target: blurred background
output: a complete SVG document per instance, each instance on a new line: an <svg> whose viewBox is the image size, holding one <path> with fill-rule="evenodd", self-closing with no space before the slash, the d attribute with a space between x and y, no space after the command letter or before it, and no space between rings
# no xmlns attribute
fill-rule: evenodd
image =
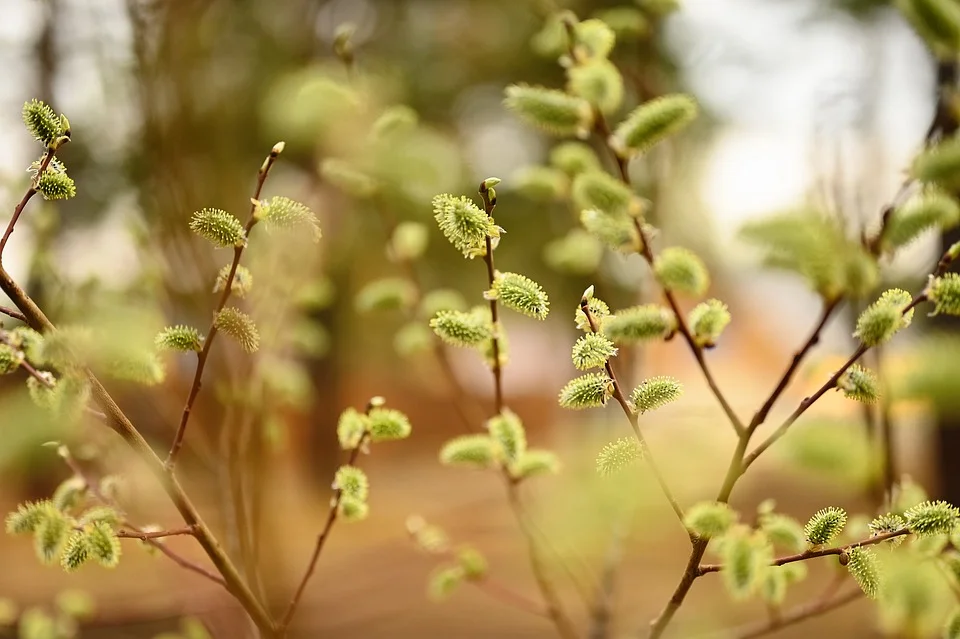
<svg viewBox="0 0 960 639"><path fill-rule="evenodd" d="M613 58L626 76L627 106L673 90L693 93L704 114L684 135L632 167L641 193L652 199L661 245L682 244L704 256L714 277L710 293L729 304L734 322L708 360L735 410L747 419L758 407L821 313L819 299L796 277L760 269L757 255L737 236L742 224L806 202L840 215L853 234L875 230L932 122L937 102L937 63L897 10L880 0L646 0L285 0L0 0L0 200L9 212L29 182L26 168L39 152L18 117L24 101L38 97L69 116L74 138L60 155L78 184L78 197L62 204L33 201L5 256L5 265L55 322L105 322L131 340L149 339L165 324L209 325L212 281L230 257L189 234L189 216L202 207L220 207L245 219L260 163L278 139L287 145L263 192L302 200L319 215L321 242L254 232L246 255L257 291L245 303L259 324L265 347L252 358L225 340L216 345L178 470L201 511L218 532L237 516L230 486L250 486L262 536L263 592L278 611L289 601L329 508L331 477L342 458L334 434L339 414L378 395L410 416L415 433L362 459L372 485L368 521L336 525L293 627L303 637L553 637L550 624L466 586L442 604L429 599L425 585L439 561L411 543L404 522L416 514L485 553L496 581L536 599L524 543L497 475L441 467L437 448L492 411L492 377L474 352L431 349L424 316L413 304L435 289L478 305L487 282L481 262L462 259L436 231L429 200L437 193L473 194L482 178L500 176L497 222L507 230L496 253L499 268L526 274L543 284L551 299L551 317L543 324L513 314L504 318L511 352L504 380L508 403L525 422L531 446L556 450L564 472L523 486L524 502L547 544L550 569L576 622L582 625L613 543L618 550L614 636L633 634L660 610L683 568L689 543L643 468L603 482L593 468L601 445L630 432L617 406L579 414L560 411L556 393L576 373L570 362L574 310L588 284L615 309L654 299L641 258L607 253L582 240L561 183L534 180L528 167L545 163L554 142L524 126L502 106L503 87L516 82L562 87L560 7L609 21L619 36ZM38 565L28 539L0 535L0 597L22 611L86 593L96 606L80 637L149 637L179 629L184 617L199 619L214 637L252 636L242 612L223 589L129 543L118 569L85 568L76 575ZM831 393L738 486L732 503L746 514L767 498L802 521L827 504L869 514L875 507L877 475L861 410ZM23 379L8 375L0 386L0 510L49 495L71 472L43 441L64 441L93 476L121 475L132 520L172 528L180 523L161 490L109 432L95 423L72 426L35 422L20 399ZM713 498L736 440L680 339L623 354L626 380L673 374L687 387L683 399L641 423L682 504ZM936 396L892 402L897 474L908 473L932 495L951 499L950 438L939 429L955 413L956 346L939 341ZM148 388L120 381L109 388L157 451L167 451L196 365L188 356L167 356L165 380ZM765 427L776 425L851 353L856 302L837 316ZM762 604L729 604L718 579L698 581L673 630L679 637L732 626L765 615ZM928 234L883 269L884 280L916 291L940 255L942 237ZM873 608L862 601L781 635L879 636ZM907 377L932 328L922 324L883 352L892 385ZM430 230L424 256L411 262L386 249L397 224L421 222ZM395 293L392 309L365 286L382 278L412 275L418 286ZM817 565L787 601L804 601L830 581L831 565ZM391 106L404 135L387 142L370 133L378 116ZM351 67L333 53L339 27L353 25ZM202 564L206 560L192 540L172 539L169 546ZM378 179L376 192L345 168L359 166ZM225 547L235 554L240 541L223 532Z"/></svg>

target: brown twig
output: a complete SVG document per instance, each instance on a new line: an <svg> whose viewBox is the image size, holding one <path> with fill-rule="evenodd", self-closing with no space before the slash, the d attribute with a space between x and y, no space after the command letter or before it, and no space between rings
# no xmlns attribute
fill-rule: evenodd
<svg viewBox="0 0 960 639"><path fill-rule="evenodd" d="M21 200L16 206L12 216L0 241L0 264L2 264L3 253L9 239L12 234L19 219L27 204L37 192L37 188L40 179L53 159L58 149L56 145L50 145L46 151L42 159L35 176ZM64 139L69 141L69 135Z"/></svg>
<svg viewBox="0 0 960 639"><path fill-rule="evenodd" d="M124 538L137 539L144 541L175 536L196 536L197 530L195 526L186 526L181 528L168 530L156 531L147 531L136 529L127 530L125 529L116 531L115 536L119 538Z"/></svg>
<svg viewBox="0 0 960 639"><path fill-rule="evenodd" d="M492 341L492 360L491 367L495 384L495 413L500 414L504 408L502 381L502 369L500 359L500 353L501 347L499 337L500 326L498 316L498 305L496 299L491 297L489 304L493 329ZM494 287L496 270L494 263L492 239L488 234L485 238L485 248L484 261L487 269L489 286ZM485 213L491 217L496 205L496 199L491 197L485 182L480 185L479 192L483 201Z"/></svg>
<svg viewBox="0 0 960 639"><path fill-rule="evenodd" d="M724 636L734 636L740 639L754 639L827 613L862 598L864 593L859 589L855 589L833 597L826 597L795 608L780 615L776 618L764 623L747 626L734 634L728 634Z"/></svg>
<svg viewBox="0 0 960 639"><path fill-rule="evenodd" d="M861 541L838 547L816 550L808 550L803 552L774 559L770 565L778 566L821 557L835 555L840 555L854 548L878 544L891 539L910 534L910 530L903 529L880 534ZM698 567L698 576L713 572L718 572L724 569L723 564L703 564Z"/></svg>
<svg viewBox="0 0 960 639"><path fill-rule="evenodd" d="M8 308L4 306L0 306L0 313L22 322L27 321L24 315L18 311Z"/></svg>
<svg viewBox="0 0 960 639"><path fill-rule="evenodd" d="M172 473L181 449L193 407L202 385L202 377L213 343L218 332L216 316L225 306L232 292L232 285L246 244L235 246L233 260L214 314L214 318L204 340L203 347L199 354L195 374L170 451L164 464L168 471ZM259 169L255 189L252 197L251 210L244 231L244 236L248 237L253 227L257 222L256 211L263 186L273 165L282 149L282 142L273 148Z"/></svg>

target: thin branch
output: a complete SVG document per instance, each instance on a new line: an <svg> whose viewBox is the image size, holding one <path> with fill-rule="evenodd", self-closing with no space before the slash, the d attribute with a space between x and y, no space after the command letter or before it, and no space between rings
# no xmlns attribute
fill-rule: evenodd
<svg viewBox="0 0 960 639"><path fill-rule="evenodd" d="M173 472L177 458L181 450L187 427L193 407L202 385L202 376L213 344L218 331L216 323L216 316L225 306L232 292L232 286L245 244L234 247L234 255L224 287L215 311L213 320L204 341L202 349L199 354L195 374L170 451L165 462L168 472ZM245 228L245 237L249 237L250 231L257 222L256 211L263 186L282 148L278 144L271 151L259 169L256 185L252 198L251 209Z"/></svg>
<svg viewBox="0 0 960 639"><path fill-rule="evenodd" d="M498 316L498 305L496 299L491 297L489 304L493 329L492 342L492 362L491 366L495 383L495 410L497 414L502 413L504 408L502 381L502 369L500 359L501 344L499 338L500 326ZM484 261L487 269L489 286L494 287L496 269L494 263L492 239L488 234L485 238L485 249ZM484 204L484 210L487 215L491 216L496 206L496 199L490 197L490 193L485 184L481 183L479 191Z"/></svg>
<svg viewBox="0 0 960 639"><path fill-rule="evenodd" d="M858 588L833 597L825 597L807 604L799 606L765 623L747 626L738 632L729 633L724 636L734 636L740 639L754 639L827 613L862 598L864 593Z"/></svg>
<svg viewBox="0 0 960 639"><path fill-rule="evenodd" d="M0 306L0 313L25 323L26 319L24 315L18 311L8 308L4 306Z"/></svg>
<svg viewBox="0 0 960 639"><path fill-rule="evenodd" d="M809 550L799 553L778 558L771 562L770 566L780 566L791 563L822 557L842 554L854 548L875 545L894 538L910 534L907 528L870 537L861 541L838 547L816 550ZM724 564L705 564L698 567L698 573L702 575L713 572L718 572L724 570Z"/></svg>
<svg viewBox="0 0 960 639"><path fill-rule="evenodd" d="M230 592L230 588L224 579L193 562L181 556L162 543L155 540L150 539L145 542L155 548L183 569L193 572L221 586Z"/></svg>
<svg viewBox="0 0 960 639"><path fill-rule="evenodd" d="M0 264L2 264L3 253L9 239L12 234L19 219L27 204L37 192L37 186L41 177L46 170L53 159L58 149L55 145L50 145L44 154L36 174L27 190L21 200L16 206L12 216L0 241ZM69 135L64 139L69 141Z"/></svg>
<svg viewBox="0 0 960 639"><path fill-rule="evenodd" d="M549 615L543 606L518 593L498 582L488 577L482 579L469 581L469 583L488 595L504 604L525 612L541 617L549 617Z"/></svg>
<svg viewBox="0 0 960 639"><path fill-rule="evenodd" d="M175 536L196 536L197 530L195 526L187 526L181 528L168 530L156 531L130 530L120 530L115 532L115 536L119 538L124 538L137 539L144 541Z"/></svg>

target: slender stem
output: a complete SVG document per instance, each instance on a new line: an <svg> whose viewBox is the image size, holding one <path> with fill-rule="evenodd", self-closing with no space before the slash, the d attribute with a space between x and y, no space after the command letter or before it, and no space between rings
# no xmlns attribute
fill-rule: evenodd
<svg viewBox="0 0 960 639"><path fill-rule="evenodd" d="M175 536L196 536L197 530L195 526L186 526L181 528L168 530L156 531L128 530L122 530L116 531L115 535L119 538L125 538L138 539L143 541Z"/></svg>
<svg viewBox="0 0 960 639"><path fill-rule="evenodd" d="M504 408L504 403L502 383L502 369L500 359L500 353L501 347L499 337L500 326L498 315L498 305L495 298L490 298L489 304L493 329L492 344L492 362L491 366L495 384L495 413L500 414ZM485 239L485 250L484 260L487 270L489 286L494 287L496 271L494 263L492 240L488 234ZM496 199L491 199L489 191L482 182L479 190L484 206L484 210L487 215L491 216L496 206Z"/></svg>
<svg viewBox="0 0 960 639"><path fill-rule="evenodd" d="M173 472L179 454L181 450L187 426L193 407L202 385L202 376L213 344L218 331L216 324L216 316L225 306L232 292L232 286L245 245L245 243L235 247L233 260L214 314L214 318L204 340L203 347L199 354L195 374L170 451L165 462L168 472ZM275 146L260 167L254 192L252 197L251 210L245 228L245 237L249 237L252 227L257 223L256 212L262 189L272 167L280 153L280 149Z"/></svg>
<svg viewBox="0 0 960 639"><path fill-rule="evenodd" d="M283 636L290 624L300 604L307 585L315 570L321 553L339 514L339 508L343 492L338 488L331 503L326 521L322 530L317 538L313 553L293 597L277 627L280 635ZM361 451L365 445L368 434L364 432L356 447L352 449L349 458L348 465L355 465Z"/></svg>
<svg viewBox="0 0 960 639"><path fill-rule="evenodd" d="M48 167L57 151L57 147L51 145L46 151L42 158L41 162L34 178L21 200L16 206L12 216L0 241L0 264L2 264L3 253L9 239L12 234L19 219L27 204L37 192L37 186L41 177Z"/></svg>
<svg viewBox="0 0 960 639"><path fill-rule="evenodd" d="M164 544L153 539L149 539L145 542L169 558L183 569L193 572L221 586L230 591L230 589L226 582L222 578L206 569L181 556Z"/></svg>
<svg viewBox="0 0 960 639"><path fill-rule="evenodd" d="M4 306L0 306L0 313L22 322L27 321L24 315L18 311L8 308Z"/></svg>
<svg viewBox="0 0 960 639"><path fill-rule="evenodd" d="M878 544L891 539L909 534L910 530L903 529L885 533L843 546L817 550L808 550L803 552L774 559L770 566L780 566L791 563L827 556L840 555L854 548ZM725 567L721 564L703 564L698 567L699 575L722 571Z"/></svg>
<svg viewBox="0 0 960 639"><path fill-rule="evenodd" d="M757 625L752 625L744 628L734 634L725 634L740 639L754 639L827 613L862 598L864 593L859 589L854 589L842 594L831 597L826 597L797 607L767 622Z"/></svg>

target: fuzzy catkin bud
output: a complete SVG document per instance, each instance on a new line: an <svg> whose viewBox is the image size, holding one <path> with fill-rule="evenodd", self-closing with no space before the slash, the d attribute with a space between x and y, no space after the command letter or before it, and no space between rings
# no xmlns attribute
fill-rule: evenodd
<svg viewBox="0 0 960 639"><path fill-rule="evenodd" d="M599 240L583 229L574 228L564 236L548 243L544 248L543 256L546 263L552 268L562 273L585 275L594 273L601 263L604 252L603 244Z"/></svg>
<svg viewBox="0 0 960 639"><path fill-rule="evenodd" d="M189 225L191 230L220 248L242 246L246 244L246 236L243 225L236 217L220 209L210 208L205 208L194 213Z"/></svg>
<svg viewBox="0 0 960 639"><path fill-rule="evenodd" d="M82 530L76 530L67 538L61 555L60 564L64 571L68 573L74 572L84 565L91 557L91 547L89 537L86 531Z"/></svg>
<svg viewBox="0 0 960 639"><path fill-rule="evenodd" d="M185 352L194 351L200 351L203 344L203 337L196 328L181 325L165 327L155 338L155 345L158 349L165 350L173 350Z"/></svg>
<svg viewBox="0 0 960 639"><path fill-rule="evenodd" d="M583 227L588 233L613 250L624 252L630 252L639 251L642 247L641 238L634 224L634 220L624 214L610 214L598 209L584 209L580 215L580 221Z"/></svg>
<svg viewBox="0 0 960 639"><path fill-rule="evenodd" d="M496 465L499 453L499 447L494 439L486 435L464 435L449 441L441 448L440 455L441 463L448 466L463 466L482 469L490 468Z"/></svg>
<svg viewBox="0 0 960 639"><path fill-rule="evenodd" d="M619 472L643 457L643 450L637 439L632 438L621 438L604 446L598 454L596 464L598 474L604 478Z"/></svg>
<svg viewBox="0 0 960 639"><path fill-rule="evenodd" d="M872 404L877 402L880 397L879 381L873 372L855 363L837 380L837 387L843 392L846 397L865 404Z"/></svg>
<svg viewBox="0 0 960 639"><path fill-rule="evenodd" d="M34 99L24 103L22 111L22 116L25 127L34 138L48 147L65 133L65 118L56 115L52 108L40 100Z"/></svg>
<svg viewBox="0 0 960 639"><path fill-rule="evenodd" d="M630 401L635 410L641 414L651 411L678 400L683 391L682 384L674 378L665 376L657 376L644 381L633 390L630 396Z"/></svg>
<svg viewBox="0 0 960 639"><path fill-rule="evenodd" d="M407 438L412 431L411 423L405 414L397 410L380 407L376 407L368 412L369 421L368 426L370 437L372 442L389 441Z"/></svg>
<svg viewBox="0 0 960 639"><path fill-rule="evenodd" d="M905 528L906 522L899 514L889 513L877 517L868 525L872 536L876 536L899 531ZM886 543L896 547L904 540L904 536L899 536L889 539Z"/></svg>
<svg viewBox="0 0 960 639"><path fill-rule="evenodd" d="M549 157L550 164L569 176L573 177L581 173L594 170L601 170L602 166L598 157L591 147L581 142L568 141L559 144L551 150Z"/></svg>
<svg viewBox="0 0 960 639"><path fill-rule="evenodd" d="M397 225L390 240L388 253L392 260L403 262L415 260L422 257L427 248L429 241L429 231L426 225L417 222L405 221Z"/></svg>
<svg viewBox="0 0 960 639"><path fill-rule="evenodd" d="M701 502L693 506L688 510L684 519L684 524L689 531L701 538L709 538L722 535L738 521L738 514L728 504L721 502Z"/></svg>
<svg viewBox="0 0 960 639"><path fill-rule="evenodd" d="M579 338L573 347L572 354L572 360L575 367L580 370L603 367L607 362L609 358L616 355L618 350L610 340L601 333L587 333Z"/></svg>
<svg viewBox="0 0 960 639"><path fill-rule="evenodd" d="M697 305L690 313L689 318L690 330L696 343L700 346L708 348L714 346L722 333L731 320L730 314L727 305L718 299L712 299Z"/></svg>
<svg viewBox="0 0 960 639"><path fill-rule="evenodd" d="M437 313L435 317L430 321L430 327L444 342L454 346L465 347L475 347L490 339L493 330L488 319L478 314L452 310L445 310Z"/></svg>
<svg viewBox="0 0 960 639"><path fill-rule="evenodd" d="M119 540L111 527L103 522L96 522L88 527L87 537L91 555L102 566L108 568L115 568L119 562L121 551L121 545Z"/></svg>
<svg viewBox="0 0 960 639"><path fill-rule="evenodd" d="M774 513L769 513L761 516L759 521L760 529L771 543L782 546L789 551L794 553L802 551L807 543L803 526L793 518L785 515Z"/></svg>
<svg viewBox="0 0 960 639"><path fill-rule="evenodd" d="M960 276L956 273L947 273L939 277L931 276L924 293L934 305L934 315L943 314L955 316L960 315Z"/></svg>
<svg viewBox="0 0 960 639"><path fill-rule="evenodd" d="M602 320L602 332L616 343L623 344L633 344L648 340L664 339L672 334L676 330L677 324L676 317L671 310L656 304L648 304L623 309Z"/></svg>
<svg viewBox="0 0 960 639"><path fill-rule="evenodd" d="M878 301L874 303L863 312L858 319L856 330L852 336L861 340L864 345L872 347L888 341L900 330L909 326L913 316L913 309L904 314L903 310L912 302L912 295L900 289L890 289L882 294Z"/></svg>
<svg viewBox="0 0 960 639"><path fill-rule="evenodd" d="M58 163L57 169L52 161L47 170L38 177L36 184L36 190L44 199L49 201L70 199L76 196L76 186L74 180L68 176L64 167Z"/></svg>
<svg viewBox="0 0 960 639"><path fill-rule="evenodd" d="M274 196L268 201L259 203L255 210L256 219L265 223L268 229L275 230L292 230L307 226L312 230L314 241L318 241L322 236L318 218L311 209L304 204L283 196Z"/></svg>
<svg viewBox="0 0 960 639"><path fill-rule="evenodd" d="M559 136L581 136L588 132L593 122L593 114L589 102L581 98L572 96L562 91L520 84L506 87L504 103L507 109L514 112L524 121L548 133Z"/></svg>
<svg viewBox="0 0 960 639"><path fill-rule="evenodd" d="M813 545L820 545L828 543L842 531L847 521L847 514L843 509L835 507L828 507L819 511L809 520L804 529L807 540Z"/></svg>
<svg viewBox="0 0 960 639"><path fill-rule="evenodd" d="M653 268L659 282L666 290L682 292L694 296L699 296L704 294L709 286L709 274L702 260L693 252L680 247L668 247L659 254L654 261Z"/></svg>
<svg viewBox="0 0 960 639"><path fill-rule="evenodd" d="M576 23L574 30L575 36L575 47L580 58L607 58L615 46L616 38L614 31L602 20L593 18Z"/></svg>
<svg viewBox="0 0 960 639"><path fill-rule="evenodd" d="M918 536L924 536L950 533L960 516L960 510L945 501L925 501L909 509L904 513L905 527Z"/></svg>
<svg viewBox="0 0 960 639"><path fill-rule="evenodd" d="M521 420L511 409L505 408L501 413L488 420L486 425L490 434L498 443L507 461L515 461L525 453L527 445L525 430Z"/></svg>
<svg viewBox="0 0 960 639"><path fill-rule="evenodd" d="M611 215L622 214L629 210L633 197L632 191L623 183L604 171L598 170L580 173L574 178L572 186L572 197L577 207L581 209L595 209Z"/></svg>
<svg viewBox="0 0 960 639"><path fill-rule="evenodd" d="M555 454L549 451L543 450L529 450L524 453L510 465L510 471L512 476L520 479L526 479L541 475L558 473L560 469L560 464L559 460Z"/></svg>
<svg viewBox="0 0 960 639"><path fill-rule="evenodd" d="M583 98L604 114L614 113L621 105L624 95L624 85L623 78L616 66L607 59L598 59L570 68L568 72L568 83L571 93Z"/></svg>
<svg viewBox="0 0 960 639"><path fill-rule="evenodd" d="M419 119L417 113L411 107L404 105L394 105L384 110L381 114L374 122L371 128L370 137L375 140L382 140L393 135L409 131L416 127Z"/></svg>
<svg viewBox="0 0 960 639"><path fill-rule="evenodd" d="M547 316L549 309L548 297L540 285L532 280L520 274L506 272L496 274L492 289L484 295L489 299L496 299L505 307L527 316L543 321Z"/></svg>
<svg viewBox="0 0 960 639"><path fill-rule="evenodd" d="M614 387L613 381L606 374L598 373L591 373L571 380L561 391L559 397L560 407L576 410L604 406L613 393Z"/></svg>
<svg viewBox="0 0 960 639"><path fill-rule="evenodd" d="M366 519L369 514L369 507L366 502L350 497L341 497L337 507L339 515L347 522L357 522Z"/></svg>
<svg viewBox="0 0 960 639"><path fill-rule="evenodd" d="M339 468L336 472L334 482L335 489L340 490L342 495L346 497L355 499L362 502L366 501L369 493L369 482L365 473L360 469L354 466L344 465Z"/></svg>
<svg viewBox="0 0 960 639"><path fill-rule="evenodd" d="M960 137L954 135L923 151L915 158L911 170L912 176L924 183L935 184L948 189L954 188L960 184Z"/></svg>
<svg viewBox="0 0 960 639"><path fill-rule="evenodd" d="M417 297L417 291L415 285L407 279L402 277L390 277L372 281L365 285L358 293L355 299L355 307L358 312L364 312L394 310L403 310L412 307Z"/></svg>
<svg viewBox="0 0 960 639"><path fill-rule="evenodd" d="M562 200L570 189L570 182L567 174L556 168L534 165L525 168L518 172L511 181L515 189L529 199L539 202L549 202Z"/></svg>
<svg viewBox="0 0 960 639"><path fill-rule="evenodd" d="M621 155L628 156L645 152L666 138L684 128L697 117L698 109L697 102L690 96L681 94L672 94L653 99L636 108L616 129L610 141Z"/></svg>
<svg viewBox="0 0 960 639"><path fill-rule="evenodd" d="M867 597L871 599L876 599L880 591L881 581L881 576L879 560L875 553L872 549L858 546L850 549L847 553L848 560L847 569Z"/></svg>
<svg viewBox="0 0 960 639"><path fill-rule="evenodd" d="M9 374L16 370L24 360L24 352L13 348L6 344L0 343L0 375Z"/></svg>
<svg viewBox="0 0 960 639"><path fill-rule="evenodd" d="M253 277L251 272L245 267L238 264L235 271L233 279L231 283L231 293L241 299L245 297L252 290L253 282ZM232 265L227 263L218 273L213 292L218 293L224 290Z"/></svg>
<svg viewBox="0 0 960 639"><path fill-rule="evenodd" d="M369 432L370 422L369 417L351 407L343 411L339 418L337 428L337 434L340 445L343 450L351 450L357 448L360 444L365 435Z"/></svg>
<svg viewBox="0 0 960 639"><path fill-rule="evenodd" d="M485 255L487 238L500 238L500 229L494 223L492 219L471 200L465 196L454 197L448 194L442 194L432 198L434 217L441 231L450 242L468 258Z"/></svg>
<svg viewBox="0 0 960 639"><path fill-rule="evenodd" d="M598 330L605 318L609 316L610 312L608 305L602 300L591 295L587 299L587 311L590 315L590 319L581 307L577 308L575 314L575 324L578 329L587 332L594 332L590 322L591 317Z"/></svg>
<svg viewBox="0 0 960 639"><path fill-rule="evenodd" d="M883 243L894 250L908 245L926 231L936 228L949 229L960 223L960 206L954 198L939 190L929 190L912 198L892 213L883 231Z"/></svg>
<svg viewBox="0 0 960 639"><path fill-rule="evenodd" d="M252 318L235 307L228 307L217 313L214 323L216 328L234 339L245 352L252 353L258 351L260 339L259 332Z"/></svg>
<svg viewBox="0 0 960 639"><path fill-rule="evenodd" d="M741 600L750 596L762 582L772 558L772 549L762 534L751 534L745 531L737 531L723 538L720 550L724 566L722 573L725 586L734 599Z"/></svg>

